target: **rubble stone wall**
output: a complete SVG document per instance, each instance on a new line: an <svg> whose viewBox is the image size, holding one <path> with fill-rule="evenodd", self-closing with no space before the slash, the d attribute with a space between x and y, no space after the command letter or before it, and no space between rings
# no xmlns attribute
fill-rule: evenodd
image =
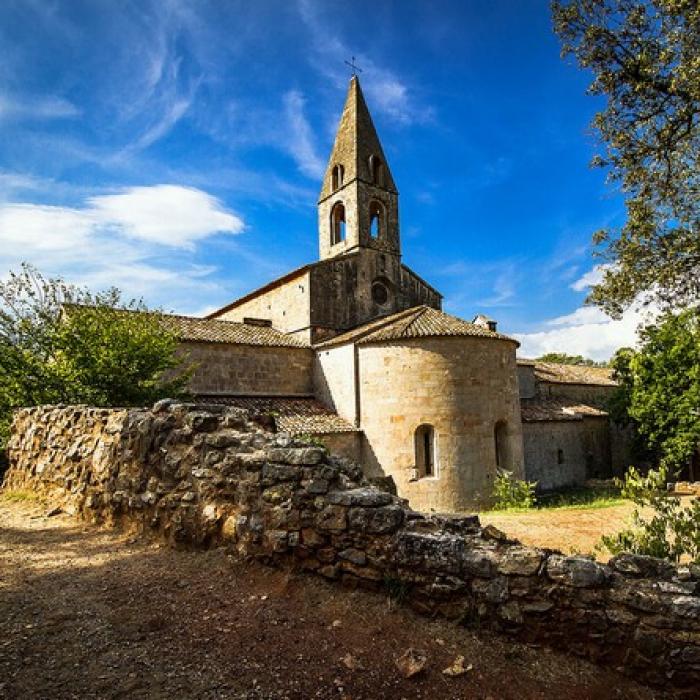
<svg viewBox="0 0 700 700"><path fill-rule="evenodd" d="M50 502L91 521L119 525L165 537L174 544L205 546L224 545L246 556L297 567L346 584L384 589L426 614L440 614L508 634L523 641L549 644L623 670L639 679L692 695L700 682L700 568L675 567L653 558L623 555L604 565L587 558L524 546L491 527L481 527L477 516L426 515L410 510L405 501L369 486L357 465L329 454L321 447L306 445L267 431L270 419L219 406L203 407L164 401L149 409L110 410L85 407L40 407L17 412L9 447L10 468L6 476L5 488L31 489L46 496Z"/></svg>

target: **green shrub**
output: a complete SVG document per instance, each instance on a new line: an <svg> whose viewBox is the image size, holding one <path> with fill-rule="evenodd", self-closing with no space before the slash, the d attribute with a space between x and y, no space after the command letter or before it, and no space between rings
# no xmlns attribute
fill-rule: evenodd
<svg viewBox="0 0 700 700"><path fill-rule="evenodd" d="M67 284L62 280L45 278L27 263L0 283L0 452L6 447L13 410L26 406L63 403L87 403L98 406L127 406L148 405L161 398L183 396L193 369L177 354L178 344L176 336L165 324L166 315L150 311L139 301L124 301L116 288L96 294ZM0 457L1 471L4 457Z"/></svg>
<svg viewBox="0 0 700 700"><path fill-rule="evenodd" d="M493 487L492 496L494 503L493 508L497 510L520 509L528 509L533 507L536 502L535 491L537 483L516 479L511 471L499 469L497 472Z"/></svg>
<svg viewBox="0 0 700 700"><path fill-rule="evenodd" d="M641 515L639 509L634 509L631 527L610 536L602 536L601 545L612 553L630 552L662 558L677 562L684 556L688 556L692 561L700 562L700 499L694 497L686 507L680 499L666 490L668 471L664 466L643 476L632 466L623 481L619 480L622 496L631 500L640 508L653 508L653 514L648 518Z"/></svg>

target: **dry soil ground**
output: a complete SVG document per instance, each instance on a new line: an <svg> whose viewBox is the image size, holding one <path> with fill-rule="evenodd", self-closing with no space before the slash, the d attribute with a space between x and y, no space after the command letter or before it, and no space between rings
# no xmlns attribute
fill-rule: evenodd
<svg viewBox="0 0 700 700"><path fill-rule="evenodd" d="M598 559L606 560L610 557L604 553L595 551L595 547L599 542L603 534L612 534L624 528L634 509L634 503L626 501L619 505L595 508L557 508L532 510L531 512L516 512L478 513L483 524L492 524L514 537L529 545L558 549L568 553L595 553Z"/></svg>
<svg viewBox="0 0 700 700"><path fill-rule="evenodd" d="M0 495L0 697L21 699L106 698L398 698L492 698L643 699L664 697L619 675L547 649L522 646L483 631L471 631L443 621L429 621L391 603L381 594L346 590L314 578L235 561L222 550L203 552L177 551L85 525L68 516L45 517L45 508L34 502L11 502ZM395 666L395 659L410 647L426 651L428 661L425 672L405 680ZM474 668L456 679L441 673L461 654Z"/></svg>
<svg viewBox="0 0 700 700"><path fill-rule="evenodd" d="M569 508L546 508L520 512L480 512L479 516L483 525L492 524L501 530L529 545L556 549L569 553L594 554L600 561L607 561L611 554L595 549L603 534L614 534L629 525L629 521L635 506L631 501L625 501L617 505L588 508L583 507ZM641 513L642 517L649 517L654 513L649 509L642 509ZM681 497L685 502L691 497Z"/></svg>

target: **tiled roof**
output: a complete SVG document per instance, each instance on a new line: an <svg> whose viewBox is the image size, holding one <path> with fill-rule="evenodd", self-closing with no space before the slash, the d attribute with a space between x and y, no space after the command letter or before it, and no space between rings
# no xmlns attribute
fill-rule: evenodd
<svg viewBox="0 0 700 700"><path fill-rule="evenodd" d="M284 333L271 327L235 322L162 314L161 319L164 326L183 341L209 342L254 345L278 347L308 347L301 339Z"/></svg>
<svg viewBox="0 0 700 700"><path fill-rule="evenodd" d="M507 336L463 320L427 306L421 305L371 322L335 337L316 346L320 348L351 342L362 344L382 341L424 337L453 336L474 336L506 340L513 342L518 342Z"/></svg>
<svg viewBox="0 0 700 700"><path fill-rule="evenodd" d="M570 365L535 361L535 375L538 380L544 382L566 384L586 384L604 386L618 386L612 376L613 370L609 368L593 367L582 365Z"/></svg>
<svg viewBox="0 0 700 700"><path fill-rule="evenodd" d="M204 342L279 347L309 347L306 343L297 337L286 334L271 327L259 325L153 312L142 312L131 310L119 309L119 313L146 313L157 317L164 328L175 335L178 340L194 342ZM80 308L78 304L65 304L63 309L70 313L71 308Z"/></svg>
<svg viewBox="0 0 700 700"><path fill-rule="evenodd" d="M584 416L599 417L605 417L609 413L599 408L584 404L574 402L570 399L564 398L538 398L534 399L521 399L521 416L523 422L562 421L581 420Z"/></svg>
<svg viewBox="0 0 700 700"><path fill-rule="evenodd" d="M258 412L274 414L278 430L294 435L311 434L321 434L355 432L356 428L348 421L313 398L259 397L221 396L199 396L197 400L206 403L223 404Z"/></svg>

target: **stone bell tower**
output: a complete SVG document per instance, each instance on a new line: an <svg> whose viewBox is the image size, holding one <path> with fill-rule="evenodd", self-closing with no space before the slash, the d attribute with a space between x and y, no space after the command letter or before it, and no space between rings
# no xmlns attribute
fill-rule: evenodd
<svg viewBox="0 0 700 700"><path fill-rule="evenodd" d="M363 249L368 249L400 258L400 247L398 213L398 193L363 95L357 76L353 76L350 85L318 202L320 259L325 260Z"/></svg>

